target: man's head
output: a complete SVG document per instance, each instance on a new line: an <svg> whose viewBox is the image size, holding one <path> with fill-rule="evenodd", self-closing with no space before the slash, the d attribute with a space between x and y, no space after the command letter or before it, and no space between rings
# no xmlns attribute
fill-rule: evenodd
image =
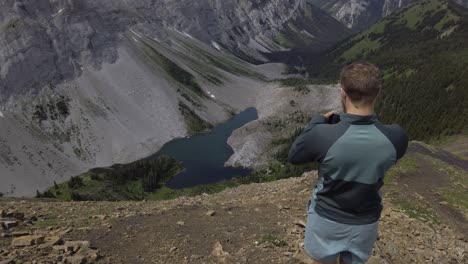
<svg viewBox="0 0 468 264"><path fill-rule="evenodd" d="M341 77L342 98L344 110L347 111L346 106L350 104L357 109L365 108L369 108L373 110L376 100L381 91L381 83L379 70L375 65L365 62L356 62L347 66L342 70Z"/></svg>

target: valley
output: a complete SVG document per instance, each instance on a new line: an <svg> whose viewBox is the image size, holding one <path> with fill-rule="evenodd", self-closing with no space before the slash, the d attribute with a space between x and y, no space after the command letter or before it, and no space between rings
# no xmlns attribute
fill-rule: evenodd
<svg viewBox="0 0 468 264"><path fill-rule="evenodd" d="M368 264L468 263L468 78L468 0L334 0L330 1L314 0L101 0L5 0L0 3L0 264L181 263L311 263L304 248L304 236L307 217L306 206L318 178L318 163L296 166L288 163L288 151L315 112L342 111L340 71L346 65L363 59L380 67L383 88L376 110L379 120L387 124L400 124L408 133L410 141L407 153L385 176L382 191L383 208L377 241Z"/></svg>
<svg viewBox="0 0 468 264"><path fill-rule="evenodd" d="M4 40L0 47L1 60L0 97L2 115L0 137L0 173L2 177L0 192L8 196L33 196L37 190L42 192L54 182L62 182L89 169L134 161L151 155L170 140L202 132L228 119L232 114L253 106L259 89L274 79L281 78L285 65L268 62L263 53L278 50L286 50L297 45L308 45L320 50L349 35L345 27L322 11L304 1L289 2L259 1L254 5L249 1L218 1L214 4L202 2L193 7L198 14L207 14L193 23L188 7L193 2L184 0L170 5L163 1L102 1L98 2L83 0L72 3L68 1L17 1L9 0L2 3L0 36ZM320 22L337 30L334 32L322 31ZM303 30L297 28L308 24L312 25ZM160 13L163 19L153 16ZM307 23L316 19L319 23Z"/></svg>

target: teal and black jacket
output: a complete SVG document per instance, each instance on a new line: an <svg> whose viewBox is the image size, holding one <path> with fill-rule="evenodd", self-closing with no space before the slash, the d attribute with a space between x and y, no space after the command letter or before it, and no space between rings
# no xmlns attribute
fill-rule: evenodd
<svg viewBox="0 0 468 264"><path fill-rule="evenodd" d="M302 134L296 139L289 153L289 162L293 164L300 164L317 161L319 165L319 179L314 190L312 205L316 213L323 217L336 222L353 225L359 225L373 223L380 218L382 207L380 190L383 185L385 173L405 154L408 144L408 138L406 133L399 125L384 125L379 122L376 115L362 116L347 114L341 114L341 121L336 124L327 124L327 118L321 115L315 115Z"/></svg>

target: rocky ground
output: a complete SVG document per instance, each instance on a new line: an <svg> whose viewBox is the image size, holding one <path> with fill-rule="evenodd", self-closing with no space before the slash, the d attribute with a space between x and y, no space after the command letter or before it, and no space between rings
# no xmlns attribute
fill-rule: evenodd
<svg viewBox="0 0 468 264"><path fill-rule="evenodd" d="M212 263L309 263L303 249L304 226L306 219L305 208L317 176L315 171L301 177L269 183L247 185L225 191L219 194L194 197L182 197L175 200L156 202L62 202L44 200L0 200L2 230L0 240L0 263ZM446 221L431 221L410 213L401 207L386 190L384 209L380 223L379 237L370 263L468 263L468 247L467 238Z"/></svg>

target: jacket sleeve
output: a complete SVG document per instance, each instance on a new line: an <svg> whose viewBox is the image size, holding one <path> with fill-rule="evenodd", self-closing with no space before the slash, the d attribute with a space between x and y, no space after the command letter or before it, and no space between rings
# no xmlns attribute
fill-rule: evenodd
<svg viewBox="0 0 468 264"><path fill-rule="evenodd" d="M296 139L291 148L288 157L288 161L293 164L297 165L305 163L312 162L319 160L321 154L319 149L313 146L316 146L313 141L317 140L316 130L316 126L322 124L327 124L327 118L321 115L315 114L312 119L298 138Z"/></svg>
<svg viewBox="0 0 468 264"><path fill-rule="evenodd" d="M409 141L408 136L406 132L403 128L399 127L400 131L398 135L399 135L398 139L396 143L397 159L398 160L402 158L406 153L408 147Z"/></svg>

